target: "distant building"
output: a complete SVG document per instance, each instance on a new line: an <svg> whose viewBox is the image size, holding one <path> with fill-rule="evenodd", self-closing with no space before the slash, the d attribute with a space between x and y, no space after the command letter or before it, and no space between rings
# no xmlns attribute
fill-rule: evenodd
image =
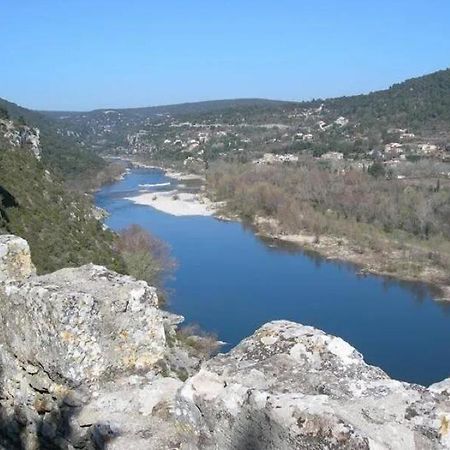
<svg viewBox="0 0 450 450"><path fill-rule="evenodd" d="M344 158L344 154L339 152L328 152L322 155L321 154L321 159L328 160L343 160Z"/></svg>
<svg viewBox="0 0 450 450"><path fill-rule="evenodd" d="M418 153L422 155L431 155L437 152L438 150L438 146L433 144L425 143L427 144L419 144L418 147Z"/></svg>
<svg viewBox="0 0 450 450"><path fill-rule="evenodd" d="M403 144L394 142L395 143L386 144L384 150L385 155L390 157L397 156L403 153Z"/></svg>
<svg viewBox="0 0 450 450"><path fill-rule="evenodd" d="M347 125L349 122L350 121L346 118L342 116L341 116L337 119L336 119L334 123L342 127L343 126Z"/></svg>
<svg viewBox="0 0 450 450"><path fill-rule="evenodd" d="M253 161L253 164L264 164L268 165L272 164L281 163L298 162L298 156L291 154L279 154L265 153L262 158L261 158L257 160Z"/></svg>

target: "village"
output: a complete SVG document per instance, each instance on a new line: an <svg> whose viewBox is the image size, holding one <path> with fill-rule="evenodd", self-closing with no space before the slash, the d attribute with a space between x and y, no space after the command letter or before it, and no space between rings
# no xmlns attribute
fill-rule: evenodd
<svg viewBox="0 0 450 450"><path fill-rule="evenodd" d="M147 120L145 126L133 133L127 134L125 144L115 147L114 152L118 154L129 154L140 158L172 160L182 164L188 170L197 171L202 169L204 165L215 160L250 162L257 165L284 164L297 164L305 157L314 157L319 163L327 165L332 169L343 173L349 170L367 170L374 163L384 166L386 173L400 179L408 177L411 164L420 162L424 165L433 166L433 173L450 179L450 154L449 147L429 137L418 136L406 129L392 128L387 130L385 140L368 149L366 139L354 132L355 126L350 124L349 119L341 116L328 124L320 118L321 109L288 115L286 123L250 123L246 122L234 123L220 122L218 117L212 117L210 121L178 121L168 114ZM353 151L332 150L332 144L328 144L330 138L336 140L338 149L344 141ZM325 140L330 148L324 152L321 147ZM110 133L110 125L103 128L103 133ZM358 141L362 141L361 150L357 146Z"/></svg>

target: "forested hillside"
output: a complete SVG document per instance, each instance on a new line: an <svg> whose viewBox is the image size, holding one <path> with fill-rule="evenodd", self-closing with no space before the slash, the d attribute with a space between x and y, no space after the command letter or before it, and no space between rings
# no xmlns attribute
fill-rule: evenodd
<svg viewBox="0 0 450 450"><path fill-rule="evenodd" d="M450 69L398 83L385 90L364 95L299 102L274 101L257 99L225 100L142 108L98 110L84 113L56 112L43 113L67 133L73 135L87 147L99 153L130 154L144 160L181 162L197 170L205 163L205 159L243 162L258 159L266 153L320 156L330 152L340 152L346 160L389 160L402 154L405 159L416 160L425 157L449 159L450 145ZM395 148L387 148L392 142L396 144Z"/></svg>
<svg viewBox="0 0 450 450"><path fill-rule="evenodd" d="M0 108L7 112L8 116L17 121L39 128L40 132L40 138L42 149L42 162L56 173L67 179L73 179L80 175L100 170L105 164L102 158L87 149L85 149L75 137L68 135L58 128L58 123L41 113L24 108L0 98Z"/></svg>
<svg viewBox="0 0 450 450"><path fill-rule="evenodd" d="M39 129L27 127L20 122L10 120L3 109L0 119L0 233L10 233L23 237L29 242L33 255L33 259L39 272L47 272L70 266L76 266L92 262L120 271L124 270L123 262L114 247L116 238L112 232L103 229L102 223L96 220L89 197L68 191L58 176L48 170L40 157Z"/></svg>
<svg viewBox="0 0 450 450"><path fill-rule="evenodd" d="M349 97L344 97L326 100L324 105L336 114L350 118L368 127L381 125L408 128L417 132L433 130L438 130L442 127L447 127L450 120L450 69L446 69L424 76L408 80L399 84L395 84L389 89L368 94Z"/></svg>

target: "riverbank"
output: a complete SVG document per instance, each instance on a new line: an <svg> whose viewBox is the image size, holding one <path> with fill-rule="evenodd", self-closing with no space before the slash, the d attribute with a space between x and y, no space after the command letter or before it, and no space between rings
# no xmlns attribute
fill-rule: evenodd
<svg viewBox="0 0 450 450"><path fill-rule="evenodd" d="M431 284L441 289L438 297L447 299L450 282L450 230L445 208L435 206L447 204L450 199L450 189L430 190L428 185L407 186L400 180L374 177L364 172L335 173L313 162L309 164L294 166L260 166L240 164L222 163L210 168L207 179L207 193L213 199L227 202L225 213L237 214L250 223L263 235L297 244L303 248L315 251L327 258L348 261L360 266L363 273L373 273L410 281L417 281Z"/></svg>
<svg viewBox="0 0 450 450"><path fill-rule="evenodd" d="M320 235L309 233L305 230L298 233L285 233L276 219L258 216L251 222L256 234L263 238L272 239L292 244L303 250L315 252L325 258L331 260L337 260L351 263L357 266L361 275L371 274L389 277L395 279L430 284L436 291L435 300L450 302L450 294L449 275L444 269L432 264L425 264L421 261L416 261L414 257L414 250L412 246L408 249L403 245L401 249L394 240L385 239L383 243L383 249L373 248L369 245L361 245L344 236ZM167 192L144 193L127 199L141 205L150 206L163 212L177 216L187 216L191 215L212 216L220 220L241 221L240 216L227 208L226 202L215 202L211 200L211 193L203 192L196 194L174 190ZM129 160L135 167L163 170L167 177L182 181L198 181L203 191L205 183L205 176L192 174L161 166L145 164L137 161Z"/></svg>
<svg viewBox="0 0 450 450"><path fill-rule="evenodd" d="M172 167L164 166L156 164L147 164L131 158L127 159L122 159L123 161L127 161L135 167L139 168L154 169L158 169L164 171L165 175L170 178L175 179L179 181L199 181L205 183L206 180L204 175L197 174L185 172Z"/></svg>
<svg viewBox="0 0 450 450"><path fill-rule="evenodd" d="M144 192L139 195L125 198L128 200L140 205L152 207L162 212L176 216L213 216L216 212L216 206L203 192L205 184L205 178L201 175L183 172L171 168L147 164L131 159L128 160L134 167L140 168L161 170L168 178L179 181L198 183L198 192L186 192L182 190L186 188L185 184L179 185L177 189L173 189L169 191Z"/></svg>
<svg viewBox="0 0 450 450"><path fill-rule="evenodd" d="M235 345L261 323L277 318L298 321L321 327L345 338L366 354L370 363L380 365L384 370L402 380L429 384L448 376L448 364L443 364L442 360L450 360L450 350L446 344L450 337L448 307L444 304L433 301L432 291L423 283L405 283L392 278L358 275L358 268L353 264L327 260L316 252L302 251L300 246L282 241L259 238L247 220L227 222L215 219L220 213L207 217L179 217L161 212L154 208L140 206L122 197L140 194L140 186L170 182L160 170L133 169L126 178L96 195L96 204L111 213L106 222L110 229L118 231L131 224L138 224L168 244L178 263L176 274L167 285L170 295L167 308L186 317L186 322L197 324L203 329L212 331L229 344L224 351ZM433 352L426 351L432 341ZM172 189L163 186L155 191Z"/></svg>
<svg viewBox="0 0 450 450"><path fill-rule="evenodd" d="M113 183L122 180L130 170L127 159L117 158L105 157L106 165L98 171L81 174L77 179L70 182L66 182L66 186L71 190L84 193L91 194L95 193L105 185Z"/></svg>
<svg viewBox="0 0 450 450"><path fill-rule="evenodd" d="M184 192L186 185L179 185L177 189L173 189L169 191L151 192L144 192L139 195L125 198L128 200L140 205L152 207L162 212L176 216L211 216L216 214L218 205L210 200L204 193L205 181L205 177L202 175L184 172L170 167L164 167L153 164L149 164L138 161L134 159L126 159L120 158L124 161L128 161L133 167L148 169L155 169L163 171L168 178L180 181L198 183L198 188L199 192Z"/></svg>
<svg viewBox="0 0 450 450"><path fill-rule="evenodd" d="M450 286L448 282L448 275L444 270L434 266L415 263L403 250L392 250L388 253L380 253L356 245L344 237L328 236L324 235L318 236L305 232L293 234L283 233L275 219L257 217L252 224L255 229L256 234L264 238L272 239L293 244L304 250L316 252L327 259L348 262L354 264L360 268L360 275L371 274L384 276L400 280L426 283L433 287L437 293L434 297L436 301L450 302Z"/></svg>

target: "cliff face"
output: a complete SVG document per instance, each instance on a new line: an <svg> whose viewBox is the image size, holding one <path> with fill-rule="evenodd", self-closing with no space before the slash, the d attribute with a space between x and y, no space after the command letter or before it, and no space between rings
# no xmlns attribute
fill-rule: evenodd
<svg viewBox="0 0 450 450"><path fill-rule="evenodd" d="M159 309L155 291L145 283L94 265L62 270L43 276L36 276L26 242L14 236L2 235L0 243L0 448L9 448L208 449L431 449L450 448L450 380L426 388L390 379L381 369L365 364L361 355L343 340L313 328L285 321L276 321L265 325L227 354L221 354L203 363L177 338L176 327L182 318Z"/></svg>
<svg viewBox="0 0 450 450"><path fill-rule="evenodd" d="M26 125L19 125L11 120L5 119L0 119L0 143L7 147L17 148L29 150L38 160L41 156L40 130Z"/></svg>

